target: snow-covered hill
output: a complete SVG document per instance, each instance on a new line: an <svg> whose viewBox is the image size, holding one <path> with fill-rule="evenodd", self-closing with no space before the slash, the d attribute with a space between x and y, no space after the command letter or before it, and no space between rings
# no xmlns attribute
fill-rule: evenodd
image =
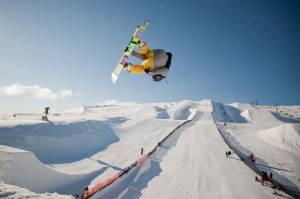
<svg viewBox="0 0 300 199"><path fill-rule="evenodd" d="M221 109L225 112L225 117L219 114L218 113L217 119L219 116L219 123L222 130L227 133L229 139L234 139L236 143L238 143L241 150L255 154L261 164L265 165L263 169L268 172L276 173L284 178L280 180L291 186L300 187L300 150L299 146L300 136L300 122L285 117L265 109L258 109L254 107L250 107L248 108L237 108L240 112L240 116L244 117L246 122L239 123L237 122L231 122L227 119L226 126L223 124L228 113L226 108Z"/></svg>
<svg viewBox="0 0 300 199"><path fill-rule="evenodd" d="M278 171L278 175L290 185L300 188L299 124L296 122L291 124L279 116L265 109L258 109L250 105L237 103L226 105L209 100L197 101L184 100L178 102L137 104L139 103L120 103L116 102L99 106L87 106L79 107L65 111L59 114L49 116L50 122L41 121L38 115L10 117L1 117L0 122L0 179L0 196L15 198L21 197L55 198L59 196L81 194L86 186L92 187L102 181L126 168L141 156L141 150L145 153L150 151L173 130L186 121L191 120L177 130L144 163L102 191L92 197L97 198L222 198L274 198L269 187L262 186L254 180L255 173L236 157L226 158L225 152L229 149L219 133L214 121L219 125L227 125L221 127L247 151L251 151L269 166L284 168L290 172ZM282 196L287 196L281 192Z"/></svg>

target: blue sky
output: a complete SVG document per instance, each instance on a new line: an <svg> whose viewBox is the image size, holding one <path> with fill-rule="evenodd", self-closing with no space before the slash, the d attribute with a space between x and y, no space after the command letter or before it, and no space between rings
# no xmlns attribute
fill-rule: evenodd
<svg viewBox="0 0 300 199"><path fill-rule="evenodd" d="M261 103L300 104L300 3L296 0L264 0L242 1L236 0L218 1L214 0L174 1L169 0L151 1L103 1L91 0L87 1L65 0L0 0L0 89L15 84L31 87L27 94L12 96L0 93L0 113L25 112L37 112L47 105L51 106L54 112L81 105L111 100L145 102L212 99L226 103L235 102L248 102L256 100ZM155 83L149 76L121 74L116 85L111 82L111 73L116 65L136 25L147 18L151 23L143 37L151 48L160 48L173 52L173 61L167 82ZM73 91L72 96L45 99L34 96L31 85L38 85L42 88L50 88L58 97L61 90L68 89Z"/></svg>

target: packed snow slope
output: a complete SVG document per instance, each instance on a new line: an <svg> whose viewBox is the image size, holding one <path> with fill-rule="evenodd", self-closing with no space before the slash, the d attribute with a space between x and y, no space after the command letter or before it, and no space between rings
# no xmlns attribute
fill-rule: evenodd
<svg viewBox="0 0 300 199"><path fill-rule="evenodd" d="M22 187L25 187L35 192L41 193L46 192L58 192L66 194L72 194L78 190L85 186L94 178L99 174L98 170L89 174L73 175L64 174L56 171L52 169L52 168L41 163L32 152L20 150L13 148L2 146L0 144L0 176L1 180L7 183L11 184L15 184Z"/></svg>
<svg viewBox="0 0 300 199"><path fill-rule="evenodd" d="M97 194L92 198L179 198L177 199L186 198L272 198L274 197L268 189L253 181L254 173L250 170L239 160L235 157L231 159L226 158L224 154L228 148L219 133L212 119L209 104L205 103L199 106L199 111L191 122L180 129L162 145L159 148L141 167L130 173L121 180L114 184L106 190Z"/></svg>
<svg viewBox="0 0 300 199"><path fill-rule="evenodd" d="M264 112L251 106L237 103L229 105L218 104L210 100L196 101L183 100L178 102L141 104L135 103L115 103L98 106L84 106L65 111L61 113L49 116L50 122L41 121L39 115L19 115L15 118L6 116L0 117L0 144L4 146L0 147L0 174L1 188L7 194L11 188L14 196L29 194L33 197L44 198L57 198L57 193L70 195L81 194L85 186L91 187L125 168L138 159L142 148L145 153L151 150L166 136L174 129L188 119L193 119L180 128L142 165L94 196L94 198L242 198L274 198L269 188L253 181L255 174L236 157L226 158L225 153L228 147L219 133L213 119L220 123L228 122L226 129L236 140L253 140L249 142L240 142L243 147L253 149L268 163L278 162L281 166L291 167L293 178L282 173L279 173L297 185L296 179L300 177L297 172L297 157L299 130L296 123L291 124L281 121L270 112ZM283 160L282 148L290 154ZM55 195L37 193L35 197L33 192L42 193L51 192ZM239 135L230 132L239 129ZM264 152L266 145L270 151ZM274 141L269 144L270 136ZM277 133L273 134L273 127ZM249 147L249 143L256 143ZM17 186L26 188L14 188ZM258 133L248 133L254 131Z"/></svg>
<svg viewBox="0 0 300 199"><path fill-rule="evenodd" d="M60 199L72 199L75 197L64 195L60 195L56 193L47 193L39 194L32 192L28 190L27 189L12 185L6 184L2 182L0 182L0 198L11 199L22 199L26 198L45 199L55 199L53 198Z"/></svg>
<svg viewBox="0 0 300 199"><path fill-rule="evenodd" d="M245 105L236 103L233 105L224 105L219 103L215 103L214 106L215 107L214 114L223 131L225 132L229 139L234 139L234 142L238 143L238 147L247 154L253 153L258 159L259 164L265 165L264 170L268 172L276 173L285 178L280 180L281 182L286 183L292 186L300 187L300 121L292 118L288 118L283 115L277 113L269 110L250 106L245 107ZM236 115L230 115L232 107L236 107ZM298 106L295 106L297 109L293 111L295 115L298 114ZM244 117L244 121L240 122L240 117Z"/></svg>
<svg viewBox="0 0 300 199"><path fill-rule="evenodd" d="M292 120L296 120L300 121L300 106L282 106L276 105L272 106L264 105L260 105L255 107L266 110L271 111L277 115L285 116L283 117L287 119L293 119L289 121L292 122L294 121Z"/></svg>

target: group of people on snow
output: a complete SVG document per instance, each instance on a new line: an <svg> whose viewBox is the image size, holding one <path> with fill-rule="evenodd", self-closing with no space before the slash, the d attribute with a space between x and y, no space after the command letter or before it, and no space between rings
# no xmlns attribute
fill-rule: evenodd
<svg viewBox="0 0 300 199"><path fill-rule="evenodd" d="M277 194L277 190L276 192L277 187L274 183L273 178L273 174L271 171L268 176L268 173L266 171L262 171L260 174L260 180L256 175L255 177L255 181L260 182L261 182L262 185L265 185L266 180L267 181L271 183L272 192L273 194Z"/></svg>
<svg viewBox="0 0 300 199"><path fill-rule="evenodd" d="M265 185L266 180L267 181L271 183L272 192L273 194L277 194L277 193L276 189L278 188L274 183L273 177L273 173L271 171L268 176L268 173L266 171L262 171L260 174L260 180L258 176L255 176L255 181L260 182L261 182L262 185ZM255 158L253 154L252 153L247 156L247 160L250 162L255 162ZM232 151L228 150L230 151L226 151L226 153L225 153L227 158L232 155Z"/></svg>

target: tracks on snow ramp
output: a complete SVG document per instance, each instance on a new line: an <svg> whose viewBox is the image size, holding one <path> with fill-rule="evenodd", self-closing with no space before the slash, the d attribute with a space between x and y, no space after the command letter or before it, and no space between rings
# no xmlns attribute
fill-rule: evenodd
<svg viewBox="0 0 300 199"><path fill-rule="evenodd" d="M196 111L184 122L171 131L170 133L159 142L157 144L151 151L141 157L133 163L118 173L117 173L92 187L87 187L84 191L81 198L86 199L92 197L92 196L96 198L111 198L115 197L119 194L127 187L128 183L131 179L136 174L138 170L144 162L148 159L156 152L158 148L164 148L164 145L177 130L183 127L188 123L192 121L197 117L195 116L199 116L201 113L200 111ZM135 188L131 188L125 193L124 194L131 192ZM117 191L109 191L113 189L115 190L119 190ZM179 135L174 138L177 139ZM134 191L137 192L139 191Z"/></svg>

